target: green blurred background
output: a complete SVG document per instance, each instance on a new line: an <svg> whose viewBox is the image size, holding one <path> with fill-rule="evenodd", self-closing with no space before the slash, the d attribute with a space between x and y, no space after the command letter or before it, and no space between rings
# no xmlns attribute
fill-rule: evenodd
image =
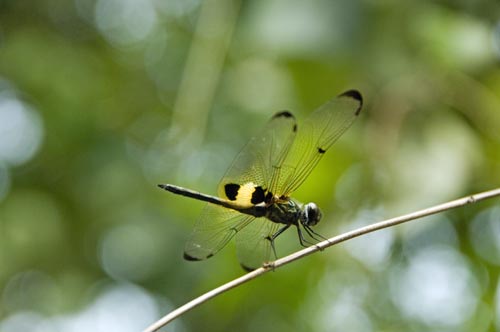
<svg viewBox="0 0 500 332"><path fill-rule="evenodd" d="M315 201L323 210L325 217L315 230L326 236L500 185L500 2L492 0L460 1L347 1L116 0L30 1L1 0L0 5L0 332L138 331L179 305L242 274L232 244L210 260L194 263L182 260L183 245L204 204L159 190L157 183L172 183L215 195L217 184L236 153L276 110L293 110L299 120L335 94L357 87L365 96L365 109L355 125L334 146L294 197L304 202ZM190 312L164 330L173 331L487 331L500 330L500 207L498 198L365 236L303 259L238 288ZM295 232L290 231L276 241L280 256L299 248Z"/></svg>

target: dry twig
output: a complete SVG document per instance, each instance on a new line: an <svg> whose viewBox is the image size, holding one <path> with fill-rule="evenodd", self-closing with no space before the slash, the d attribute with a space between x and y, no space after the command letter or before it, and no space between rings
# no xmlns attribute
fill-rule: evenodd
<svg viewBox="0 0 500 332"><path fill-rule="evenodd" d="M483 192L424 209L394 218L382 221L344 233L321 242L316 245L306 248L272 262L260 268L246 274L206 293L171 312L145 329L144 332L151 332L156 331L178 317L212 298L221 294L235 287L245 283L265 273L275 269L318 251L353 238L382 229L400 224L408 221L417 219L487 199L500 196L500 188Z"/></svg>

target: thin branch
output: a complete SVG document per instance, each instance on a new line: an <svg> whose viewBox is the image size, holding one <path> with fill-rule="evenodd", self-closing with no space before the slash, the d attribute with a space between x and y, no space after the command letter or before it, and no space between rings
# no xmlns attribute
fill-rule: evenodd
<svg viewBox="0 0 500 332"><path fill-rule="evenodd" d="M178 317L212 298L268 272L318 251L359 236L403 223L409 221L463 206L469 204L495 197L500 196L500 188L483 192L424 209L408 214L376 223L347 232L316 244L269 263L260 268L246 274L223 285L206 293L171 312L144 330L144 332L151 332L156 331Z"/></svg>

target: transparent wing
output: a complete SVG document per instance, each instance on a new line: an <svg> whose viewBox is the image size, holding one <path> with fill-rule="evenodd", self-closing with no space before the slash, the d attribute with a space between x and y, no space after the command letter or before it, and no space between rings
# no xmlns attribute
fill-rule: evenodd
<svg viewBox="0 0 500 332"><path fill-rule="evenodd" d="M329 101L310 114L304 123L303 126L299 128L298 133L290 150L280 169L280 181L277 189L274 193L278 195L288 196L300 186L317 164L323 155L344 132L351 126L355 119L359 115L362 105L362 96L357 90L349 90Z"/></svg>
<svg viewBox="0 0 500 332"><path fill-rule="evenodd" d="M185 245L184 258L188 260L203 260L212 256L222 249L235 234L255 219L253 216L243 214L237 211L229 209L209 203L205 207L195 225L194 229Z"/></svg>
<svg viewBox="0 0 500 332"><path fill-rule="evenodd" d="M281 112L274 115L260 134L252 138L237 156L219 184L219 197L227 199L225 185L230 183L240 186L251 182L256 186L261 186L266 189L271 188L272 184L272 179L276 178L274 170L279 169L292 145L296 130L296 122L292 114L288 112ZM237 211L212 204L207 204L201 214L185 247L184 257L189 260L202 260L212 256L225 246L233 236L253 221L255 217L241 213ZM235 208L253 205L248 199L246 202L235 202ZM260 218L259 226L267 224L268 228L274 224L268 220ZM255 239L245 236L250 242L255 243ZM244 234L252 233L253 228ZM253 190L253 187L248 187L248 191Z"/></svg>
<svg viewBox="0 0 500 332"><path fill-rule="evenodd" d="M264 262L269 261L272 251L270 237L277 232L280 227L285 226L280 224L274 223L264 218L256 218L253 222L249 224L236 235L236 244L238 259L241 265L245 270L250 271L262 266Z"/></svg>
<svg viewBox="0 0 500 332"><path fill-rule="evenodd" d="M265 190L273 192L279 182L279 170L291 147L296 134L296 121L294 117L291 113L284 111L275 114L270 120L260 134L251 138L250 140L237 156L221 181L218 188L218 195L222 198L229 198L226 189L226 184L242 185L252 183L256 186L260 186ZM237 202L243 206L248 206L252 205L250 200Z"/></svg>

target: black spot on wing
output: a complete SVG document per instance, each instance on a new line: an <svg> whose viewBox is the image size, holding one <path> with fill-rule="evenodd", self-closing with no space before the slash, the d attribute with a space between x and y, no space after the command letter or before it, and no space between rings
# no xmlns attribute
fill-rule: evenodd
<svg viewBox="0 0 500 332"><path fill-rule="evenodd" d="M240 265L245 271L250 272L256 269L257 268L253 268L243 265L244 264L240 264Z"/></svg>
<svg viewBox="0 0 500 332"><path fill-rule="evenodd" d="M251 201L252 204L258 204L265 201L266 196L265 192L263 188L259 186L257 186L252 194Z"/></svg>
<svg viewBox="0 0 500 332"><path fill-rule="evenodd" d="M323 154L327 151L325 150L320 147L318 147L318 152L321 154Z"/></svg>
<svg viewBox="0 0 500 332"><path fill-rule="evenodd" d="M225 193L227 198L232 201L235 201L239 190L241 186L237 184L229 183L231 184L226 184L224 187Z"/></svg>
<svg viewBox="0 0 500 332"><path fill-rule="evenodd" d="M356 111L355 115L359 115L360 112L363 104L363 99L361 94L359 91L352 89L354 90L350 90L346 91L339 95L339 97L348 97L354 99L359 102L359 106Z"/></svg>
<svg viewBox="0 0 500 332"><path fill-rule="evenodd" d="M283 118L291 118L295 120L295 118L293 114L291 112L287 111L283 111L275 113L272 119ZM295 132L297 131L297 126L295 122L292 129L294 133Z"/></svg>
<svg viewBox="0 0 500 332"><path fill-rule="evenodd" d="M276 113L273 117L273 119L276 118L282 117L289 118L291 117L292 118L294 117L292 113L288 111L283 111Z"/></svg>
<svg viewBox="0 0 500 332"><path fill-rule="evenodd" d="M190 255L185 252L184 253L183 257L185 260L192 261L199 261L209 258L213 256L213 254L211 254L206 257L202 258L194 257Z"/></svg>
<svg viewBox="0 0 500 332"><path fill-rule="evenodd" d="M356 90L352 89L350 90L348 90L339 95L339 97L343 97L343 96L352 98L357 100L360 102L362 102L362 96L360 92Z"/></svg>

